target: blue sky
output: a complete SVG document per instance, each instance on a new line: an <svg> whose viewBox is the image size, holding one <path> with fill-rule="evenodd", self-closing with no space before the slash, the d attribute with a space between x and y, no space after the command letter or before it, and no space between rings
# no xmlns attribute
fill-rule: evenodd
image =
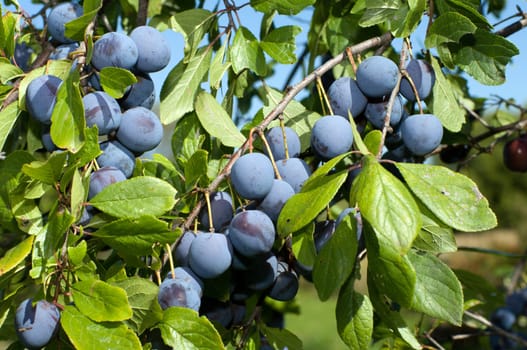
<svg viewBox="0 0 527 350"><path fill-rule="evenodd" d="M527 52L527 29L514 34L508 38L520 49L520 55L514 57L507 71L507 80L505 84L498 86L485 86L467 76L471 93L480 97L487 97L492 94L496 94L506 98L513 98L520 103L527 101L527 91L524 87L527 79L527 65L522 54ZM182 59L184 42L180 34L168 30L163 33L169 41L171 46L171 61L167 68L159 72L151 74L159 93L164 79L171 69ZM286 16L277 16L275 19L278 26L289 24L293 24L301 26L303 30L297 37L297 52L300 52L307 37L312 9L302 11L302 17L298 19L292 19ZM250 29L253 33L258 34L262 15L253 11L248 5L238 11L242 24ZM281 89L285 78L289 73L291 66L279 65L274 76L266 80L269 85ZM507 7L503 12L503 17L509 16L517 12L516 6L527 8L527 1L508 1ZM424 37L424 31L421 27L411 38L415 50L423 47ZM34 13L37 7L28 0L20 0L20 5L30 13ZM205 0L205 8L213 8L219 2L216 0ZM292 84L296 83L302 79L302 75L298 74L293 79ZM252 110L257 111L261 106L255 105ZM394 47L398 50L400 45L394 44ZM491 24L496 20L491 18ZM259 104L255 100L253 104ZM496 28L500 29L503 25Z"/></svg>
<svg viewBox="0 0 527 350"><path fill-rule="evenodd" d="M508 37L520 50L520 55L514 57L512 62L507 69L506 83L499 86L486 86L467 76L469 83L470 92L474 95L480 97L487 97L493 94L506 98L513 98L519 103L527 102L527 91L524 87L527 79L527 68L526 59L521 54L527 52L527 28ZM279 16L275 18L278 26L289 24L300 25L304 29L297 37L297 53L299 54L307 37L312 10L307 10L302 12L303 17L295 20L285 16ZM246 6L239 13L242 24L250 29L256 36L259 32L259 27L262 15L254 12L250 7ZM180 34L166 32L167 36L172 44L172 58L171 67L181 60L182 56L183 40ZM290 66L280 65L277 69L275 76L270 78L266 82L271 86L282 89L285 77L289 74ZM507 7L503 12L503 18L517 13L516 6L525 7L527 11L527 1L508 1ZM424 23L412 37L411 40L415 50L424 47ZM166 70L155 74L154 79L161 84L163 78L168 73L169 67ZM207 8L212 8L218 1L205 1ZM299 82L303 77L298 73L293 80L292 84ZM517 20L517 18L495 28L498 29ZM493 24L498 20L492 17L489 21ZM401 46L394 42L394 46L398 51ZM253 106L253 111L257 111L261 106ZM252 104L259 104L256 100Z"/></svg>

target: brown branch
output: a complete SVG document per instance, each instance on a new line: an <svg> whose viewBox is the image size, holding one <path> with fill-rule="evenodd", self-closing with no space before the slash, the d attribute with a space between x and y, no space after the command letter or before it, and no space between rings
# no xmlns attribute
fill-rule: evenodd
<svg viewBox="0 0 527 350"><path fill-rule="evenodd" d="M504 37L507 37L519 31L525 27L527 26L527 13L522 13L522 19L519 20L515 22L496 32L495 33L495 34L500 35Z"/></svg>
<svg viewBox="0 0 527 350"><path fill-rule="evenodd" d="M136 26L141 26L146 25L147 19L148 14L149 0L139 0L137 15L136 22Z"/></svg>
<svg viewBox="0 0 527 350"><path fill-rule="evenodd" d="M513 340L519 344L523 346L527 346L527 341L521 337L513 333L508 332L497 326L482 316L478 314L470 312L467 309L464 313L465 315L482 324L488 327L488 328L502 336L509 338Z"/></svg>

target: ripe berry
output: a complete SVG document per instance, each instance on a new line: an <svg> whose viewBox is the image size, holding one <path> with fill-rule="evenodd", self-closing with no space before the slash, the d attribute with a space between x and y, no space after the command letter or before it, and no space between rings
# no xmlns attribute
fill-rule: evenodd
<svg viewBox="0 0 527 350"><path fill-rule="evenodd" d="M518 138L509 141L505 144L503 152L503 160L505 165L509 170L519 172L527 172L527 136L524 135Z"/></svg>

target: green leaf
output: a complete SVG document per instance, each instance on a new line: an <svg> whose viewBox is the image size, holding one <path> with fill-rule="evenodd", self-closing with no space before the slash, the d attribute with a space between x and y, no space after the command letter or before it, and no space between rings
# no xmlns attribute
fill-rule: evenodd
<svg viewBox="0 0 527 350"><path fill-rule="evenodd" d="M378 235L382 236L383 241L401 254L406 253L410 248L414 239L421 230L421 219L419 209L413 197L406 187L371 156L364 157L362 170L354 181L350 195L350 203L357 203L360 209L362 217L372 225Z"/></svg>
<svg viewBox="0 0 527 350"><path fill-rule="evenodd" d="M318 113L307 110L299 101L292 100L284 110L283 117L285 125L292 128L299 136L301 143L301 149L304 150L308 148L310 144L311 130L316 121L322 116ZM278 104L283 99L283 94L276 90L270 88L264 90L265 95L262 97L265 104L263 111L264 115L269 114ZM277 120L269 125L269 128L278 125Z"/></svg>
<svg viewBox="0 0 527 350"><path fill-rule="evenodd" d="M206 133L195 113L189 113L176 124L172 137L172 151L180 167L183 168L188 160L194 153L200 149L206 137Z"/></svg>
<svg viewBox="0 0 527 350"><path fill-rule="evenodd" d="M409 188L424 204L430 211L446 224L457 230L470 232L487 230L497 226L497 220L486 199L480 192L476 184L466 176L442 166L438 166L421 164L397 163L397 167L403 176Z"/></svg>
<svg viewBox="0 0 527 350"><path fill-rule="evenodd" d="M297 14L305 8L315 3L315 0L251 0L250 3L252 7L258 11L266 13L276 11L281 14L288 15L293 15Z"/></svg>
<svg viewBox="0 0 527 350"><path fill-rule="evenodd" d="M302 31L300 26L285 26L277 28L264 37L260 44L263 50L279 63L288 64L292 64L296 62L296 56L295 52L296 48L296 36Z"/></svg>
<svg viewBox="0 0 527 350"><path fill-rule="evenodd" d="M403 38L408 36L414 32L421 21L423 16L423 14L426 10L427 4L427 0L408 0L408 2L403 4L403 8L404 20L401 21L394 30L394 35L397 37Z"/></svg>
<svg viewBox="0 0 527 350"><path fill-rule="evenodd" d="M16 44L15 34L19 31L17 28L19 25L19 20L18 16L13 13L9 11L4 14L2 18L3 30L4 37L3 44L4 52L7 57L13 57L15 50L15 42Z"/></svg>
<svg viewBox="0 0 527 350"><path fill-rule="evenodd" d="M140 335L147 329L157 324L163 317L163 313L159 305L157 297L160 288L152 281L136 276L113 283L114 285L123 289L126 293L128 297L128 301L132 309L133 313L132 318L126 321L129 326Z"/></svg>
<svg viewBox="0 0 527 350"><path fill-rule="evenodd" d="M316 251L313 236L315 223L310 224L312 225L306 225L302 230L297 232L293 237L293 241L292 248L294 255L297 261L303 265L310 267L313 267L316 257Z"/></svg>
<svg viewBox="0 0 527 350"><path fill-rule="evenodd" d="M34 236L30 236L18 244L14 247L6 251L0 259L0 276L2 276L6 273L10 271L23 261L29 254L33 246Z"/></svg>
<svg viewBox="0 0 527 350"><path fill-rule="evenodd" d="M0 150L3 148L7 139L17 120L20 113L20 109L18 108L18 104L14 102L4 107L0 112Z"/></svg>
<svg viewBox="0 0 527 350"><path fill-rule="evenodd" d="M154 243L171 243L175 241L179 235L179 231L171 231L167 223L152 216L143 216L135 218L125 218L113 221L102 226L91 234L94 236L102 238L104 242L121 254L127 256L142 256L151 254Z"/></svg>
<svg viewBox="0 0 527 350"><path fill-rule="evenodd" d="M454 62L466 72L483 84L492 85L498 85L505 82L505 69L507 64L511 61L512 57L519 54L519 51L515 45L502 36L481 29L477 29L474 35L469 35L468 39L469 43L465 44L462 41L458 48L456 47Z"/></svg>
<svg viewBox="0 0 527 350"><path fill-rule="evenodd" d="M161 121L165 124L169 124L178 120L187 113L193 111L195 97L199 90L201 82L206 75L210 66L212 54L212 51L209 47L198 51L187 64L179 63L169 74L163 85L161 93L160 116Z"/></svg>
<svg viewBox="0 0 527 350"><path fill-rule="evenodd" d="M117 99L123 97L129 86L137 82L136 76L128 70L126 69L115 67L103 67L100 72L100 83L104 91L113 97Z"/></svg>
<svg viewBox="0 0 527 350"><path fill-rule="evenodd" d="M218 138L221 143L230 147L239 147L245 142L245 138L237 128L231 118L212 95L206 92L202 92L197 95L195 106L196 113L204 129L212 136Z"/></svg>
<svg viewBox="0 0 527 350"><path fill-rule="evenodd" d="M280 328L275 328L267 326L263 323L260 323L259 328L265 338L273 349L303 350L303 346L302 341L295 335L286 329Z"/></svg>
<svg viewBox="0 0 527 350"><path fill-rule="evenodd" d="M146 215L160 216L165 213L173 207L175 203L176 190L170 184L163 180L158 178L147 176L139 176L120 182L115 183L105 188L98 194L90 200L90 204L104 212L113 216L124 218L135 218Z"/></svg>
<svg viewBox="0 0 527 350"><path fill-rule="evenodd" d="M398 335L413 349L419 350L423 348L416 338L413 332L409 327L400 312L400 307L393 307L393 304L388 302L384 296L385 289L379 289L384 287L377 285L370 274L367 274L367 280L369 297L376 313L380 319Z"/></svg>
<svg viewBox="0 0 527 350"><path fill-rule="evenodd" d="M416 272L407 255L403 255L392 246L390 242L386 242L384 237L375 229L370 229L368 225L364 225L363 230L363 236L365 237L368 254L368 289L371 283L375 284L375 288L388 296L391 300L396 302L403 306L410 306L412 302L416 280Z"/></svg>
<svg viewBox="0 0 527 350"><path fill-rule="evenodd" d="M215 55L212 61L209 72L209 81L211 88L215 89L219 88L224 75L228 70L231 66L231 61L225 61L224 63L225 58L225 54L228 42L229 41L225 41L218 51L216 51Z"/></svg>
<svg viewBox="0 0 527 350"><path fill-rule="evenodd" d="M333 235L327 242L316 257L313 269L313 281L320 300L325 301L337 290L342 286L351 274L355 265L355 259L358 248L356 220L347 215L336 229Z"/></svg>
<svg viewBox="0 0 527 350"><path fill-rule="evenodd" d="M479 0L442 0L438 1L434 4L440 14L443 14L451 12L460 14L466 17L479 28L487 30L491 30L492 28L487 19L481 12L481 5Z"/></svg>
<svg viewBox="0 0 527 350"><path fill-rule="evenodd" d="M231 57L233 71L238 74L245 69L249 69L257 75L262 77L266 75L267 71L267 67L263 51L256 37L245 27L241 27L237 30L230 49L230 59Z"/></svg>
<svg viewBox="0 0 527 350"><path fill-rule="evenodd" d="M200 43L215 21L216 15L207 10L195 8L177 13L171 18L170 23L173 30L182 34L185 41L185 49L184 49L186 60L193 57Z"/></svg>
<svg viewBox="0 0 527 350"><path fill-rule="evenodd" d="M379 130L372 130L365 136L364 141L365 144L370 153L374 155L378 153L381 146L382 140L382 132Z"/></svg>
<svg viewBox="0 0 527 350"><path fill-rule="evenodd" d="M83 145L79 151L74 154L70 154L68 159L70 164L76 164L77 167L82 167L90 162L102 153L100 149L98 131L96 126L85 129L85 141Z"/></svg>
<svg viewBox="0 0 527 350"><path fill-rule="evenodd" d="M337 329L341 338L350 349L367 349L371 345L373 330L373 307L368 297L355 291L353 287L353 279L349 279L340 291L335 309L336 313Z"/></svg>
<svg viewBox="0 0 527 350"><path fill-rule="evenodd" d="M91 24L98 12L102 7L102 0L97 0L95 1L86 1L83 7L83 15L65 24L65 36L73 40L79 41L83 41L85 33L87 26Z"/></svg>
<svg viewBox="0 0 527 350"><path fill-rule="evenodd" d="M432 112L441 122L445 128L453 132L457 132L461 130L461 128L465 121L465 111L455 94L450 81L446 79L437 60L433 57L430 58L436 79L433 88L432 100L429 106Z"/></svg>
<svg viewBox="0 0 527 350"><path fill-rule="evenodd" d="M62 153L53 153L47 160L43 161L34 161L28 164L25 164L22 169L22 172L34 179L38 180L46 184L53 185L59 181L64 169L68 155L65 151Z"/></svg>
<svg viewBox="0 0 527 350"><path fill-rule="evenodd" d="M460 326L462 322L463 311L463 294L461 284L451 269L438 258L433 255L425 253L422 254L410 252L408 256L416 272L416 282L414 296L411 307L430 316L446 321L455 325Z"/></svg>
<svg viewBox="0 0 527 350"><path fill-rule="evenodd" d="M367 2L366 8L358 24L363 27L368 27L380 24L389 30L395 32L404 25L408 10L408 7L399 0L371 0Z"/></svg>
<svg viewBox="0 0 527 350"><path fill-rule="evenodd" d="M191 156L185 166L185 181L187 188L194 187L199 180L204 177L206 178L208 167L208 152L204 150L198 150Z"/></svg>
<svg viewBox="0 0 527 350"><path fill-rule="evenodd" d="M0 83L5 84L6 84L10 81L18 77L23 75L25 73L20 68L12 64L9 60L9 59L2 57L0 57Z"/></svg>
<svg viewBox="0 0 527 350"><path fill-rule="evenodd" d="M328 204L333 198L347 178L347 172L344 171L329 175L324 174L330 169L326 164L326 168L317 170L306 182L299 193L297 193L288 199L281 211L277 222L278 234L282 237L299 230L311 222ZM331 164L335 164L348 154L345 154L333 159Z"/></svg>
<svg viewBox="0 0 527 350"><path fill-rule="evenodd" d="M80 218L83 210L85 210L82 205L86 201L87 195L87 190L89 179L87 178L83 179L79 171L75 169L72 180L70 194L70 210L72 214L75 218Z"/></svg>
<svg viewBox="0 0 527 350"><path fill-rule="evenodd" d="M221 338L218 332L206 317L200 317L196 311L187 308L179 307L170 307L163 312L163 320L159 323L158 327L161 331L161 335L165 343L175 349L196 350L218 350L225 349Z"/></svg>
<svg viewBox="0 0 527 350"><path fill-rule="evenodd" d="M433 48L445 43L457 43L465 35L469 33L475 33L477 26L469 19L461 14L454 12L448 12L441 15L435 19L430 28L427 36L425 40L425 44L427 48Z"/></svg>
<svg viewBox="0 0 527 350"><path fill-rule="evenodd" d="M58 90L56 103L52 115L51 122L51 137L53 141L59 148L63 148L75 153L84 145L86 121L84 115L84 108L79 85L79 74L77 70L73 70L62 83Z"/></svg>
<svg viewBox="0 0 527 350"><path fill-rule="evenodd" d="M48 222L46 226L46 235L44 247L46 247L45 249L48 253L48 257L53 255L64 240L64 236L76 219L64 208L60 205L56 205L49 215Z"/></svg>
<svg viewBox="0 0 527 350"><path fill-rule="evenodd" d="M121 288L109 284L100 280L93 279L77 282L72 285L73 295L76 307L85 315L95 322L112 321L121 321L126 320L132 317L132 310L128 302L126 292Z"/></svg>
<svg viewBox="0 0 527 350"><path fill-rule="evenodd" d="M76 307L67 305L61 313L61 323L62 327L69 339L75 347L75 349L82 350L98 350L102 349L125 350L142 350L141 342L134 332L122 323L96 323L78 311Z"/></svg>
<svg viewBox="0 0 527 350"><path fill-rule="evenodd" d="M421 250L433 253L444 253L457 251L457 246L453 230L449 227L445 227L445 224L440 222L436 217L432 218L433 214L428 212L425 206L424 208L421 208L422 212L422 219L423 223L421 231L414 241L414 247Z"/></svg>

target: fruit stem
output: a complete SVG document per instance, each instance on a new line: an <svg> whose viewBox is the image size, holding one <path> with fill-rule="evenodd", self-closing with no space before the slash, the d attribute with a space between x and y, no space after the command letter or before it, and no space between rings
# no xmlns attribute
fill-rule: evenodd
<svg viewBox="0 0 527 350"><path fill-rule="evenodd" d="M170 245L167 243L166 242L166 247L169 261L170 269L172 276L172 278L175 278L175 271L173 259L172 255L172 251ZM159 275L159 271L156 271L157 277L160 284L161 284L161 279Z"/></svg>
<svg viewBox="0 0 527 350"><path fill-rule="evenodd" d="M282 116L279 117L280 126L282 131L284 148L285 158L285 159L289 159L289 153L287 141L287 137L285 129L285 124Z"/></svg>
<svg viewBox="0 0 527 350"><path fill-rule="evenodd" d="M257 131L267 151L269 157L271 161L274 172L277 179L280 180L282 179L278 170L275 160L268 142L267 141L263 131L259 128L258 127ZM283 134L285 135L285 131Z"/></svg>

